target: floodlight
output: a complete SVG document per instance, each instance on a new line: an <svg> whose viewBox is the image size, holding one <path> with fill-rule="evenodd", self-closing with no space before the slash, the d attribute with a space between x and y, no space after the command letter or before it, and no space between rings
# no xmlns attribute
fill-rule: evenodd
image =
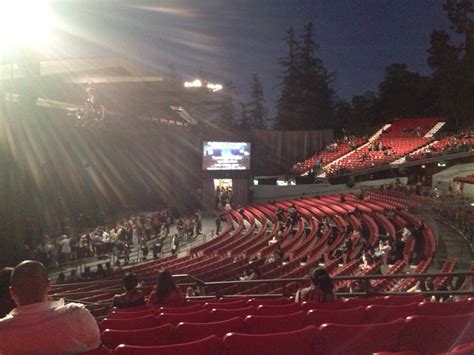
<svg viewBox="0 0 474 355"><path fill-rule="evenodd" d="M34 48L46 44L48 39L49 29L52 23L52 15L49 8L48 0L0 0L0 54L2 54L16 48L23 47Z"/></svg>

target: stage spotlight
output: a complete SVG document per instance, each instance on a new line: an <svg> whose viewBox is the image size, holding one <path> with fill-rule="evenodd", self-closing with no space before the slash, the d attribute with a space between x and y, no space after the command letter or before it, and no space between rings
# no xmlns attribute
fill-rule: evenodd
<svg viewBox="0 0 474 355"><path fill-rule="evenodd" d="M8 53L9 51L20 48L37 48L46 44L48 40L49 30L52 23L52 15L49 7L48 0L0 0L0 56Z"/></svg>

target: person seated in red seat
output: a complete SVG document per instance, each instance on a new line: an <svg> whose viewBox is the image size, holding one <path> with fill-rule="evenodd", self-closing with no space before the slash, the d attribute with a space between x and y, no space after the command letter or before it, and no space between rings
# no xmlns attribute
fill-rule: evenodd
<svg viewBox="0 0 474 355"><path fill-rule="evenodd" d="M172 306L180 306L184 305L185 298L182 292L176 285L170 272L165 270L160 273L158 277L158 281L154 289L149 296L148 305L151 306L156 304L160 304Z"/></svg>
<svg viewBox="0 0 474 355"><path fill-rule="evenodd" d="M112 306L122 308L133 307L143 305L145 304L144 296L141 291L137 290L138 280L137 276L133 273L127 273L123 279L123 285L126 291L123 293L114 295L112 303Z"/></svg>
<svg viewBox="0 0 474 355"><path fill-rule="evenodd" d="M296 303L304 301L317 302L321 303L335 301L335 296L333 292L333 286L332 279L324 268L319 267L314 269L310 273L310 278L312 285L308 287L304 288L298 290L295 296L295 301Z"/></svg>
<svg viewBox="0 0 474 355"><path fill-rule="evenodd" d="M27 260L17 265L12 272L11 279L10 294L18 306L5 317L0 320L0 353L4 355L13 354L68 354L85 352L97 348L100 344L100 333L95 319L82 304L74 303L65 304L63 300L53 302L48 300L48 293L51 287L51 283L44 265L36 261Z"/></svg>

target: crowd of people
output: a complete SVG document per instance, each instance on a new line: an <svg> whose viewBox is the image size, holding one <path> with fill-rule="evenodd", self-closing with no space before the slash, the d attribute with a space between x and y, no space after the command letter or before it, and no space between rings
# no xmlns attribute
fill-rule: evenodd
<svg viewBox="0 0 474 355"><path fill-rule="evenodd" d="M147 259L151 249L154 258L160 257L164 242L169 238L172 253L178 253L180 241L189 241L202 233L202 216L199 210L190 215L177 216L170 209L166 208L156 212L127 217L82 233L70 236L66 233L54 238L44 234L35 248L28 247L30 258L38 261L47 267L57 267L63 264L89 257L114 254L122 265L128 265L130 261L130 254L134 248L139 248L143 260ZM170 226L176 226L176 233L170 236Z"/></svg>

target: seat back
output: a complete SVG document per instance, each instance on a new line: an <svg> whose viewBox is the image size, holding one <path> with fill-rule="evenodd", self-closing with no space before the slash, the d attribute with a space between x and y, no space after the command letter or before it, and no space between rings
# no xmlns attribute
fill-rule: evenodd
<svg viewBox="0 0 474 355"><path fill-rule="evenodd" d="M406 318L406 326L401 338L400 349L410 351L419 351L425 353L446 352L457 345L469 342L474 339L474 313L468 314L440 317L432 316L415 316Z"/></svg>
<svg viewBox="0 0 474 355"><path fill-rule="evenodd" d="M340 300L336 300L336 301L320 303L319 302L315 302L305 301L301 303L301 306L302 310L307 311L311 309L332 310L340 310L344 309L355 308L359 306L351 306Z"/></svg>
<svg viewBox="0 0 474 355"><path fill-rule="evenodd" d="M147 305L141 305L139 306L127 307L123 308L115 307L112 308L112 312L118 312L122 313L129 312L138 312L145 311L149 309Z"/></svg>
<svg viewBox="0 0 474 355"><path fill-rule="evenodd" d="M215 336L211 336L197 341L179 344L150 347L146 347L127 345L119 345L114 351L114 355L148 355L152 354L169 355L180 355L184 354L203 355L221 355L222 351L222 340Z"/></svg>
<svg viewBox="0 0 474 355"><path fill-rule="evenodd" d="M268 334L273 333L286 332L301 329L305 318L305 311L299 311L291 314L275 316L270 316L250 315L245 318L245 328L248 333L253 334Z"/></svg>
<svg viewBox="0 0 474 355"><path fill-rule="evenodd" d="M150 309L134 312L122 312L114 310L112 312L108 314L107 318L110 319L122 319L135 318L142 317L150 315L156 316L157 314L155 309L152 308Z"/></svg>
<svg viewBox="0 0 474 355"><path fill-rule="evenodd" d="M175 314L182 313L190 313L204 309L202 304L195 304L195 305L179 307L159 307L157 312L158 314L163 313L171 313Z"/></svg>
<svg viewBox="0 0 474 355"><path fill-rule="evenodd" d="M365 311L364 307L358 307L353 309L343 310L309 310L306 315L305 321L305 325L312 325L318 327L325 323L352 324L363 324L365 315Z"/></svg>
<svg viewBox="0 0 474 355"><path fill-rule="evenodd" d="M317 334L317 329L312 326L294 331L269 334L249 334L231 333L226 335L223 340L225 350L227 355L255 354L264 355L308 355L313 354L315 341Z"/></svg>
<svg viewBox="0 0 474 355"><path fill-rule="evenodd" d="M419 309L417 314L425 316L449 316L453 315L470 313L474 312L474 302L466 301L461 301L457 302L446 303L430 302L423 302L419 304Z"/></svg>
<svg viewBox="0 0 474 355"><path fill-rule="evenodd" d="M152 328L159 325L154 315L148 315L142 317L122 319L112 319L106 318L102 320L99 324L99 329L102 331L106 329L126 330L143 329L148 328Z"/></svg>
<svg viewBox="0 0 474 355"><path fill-rule="evenodd" d="M257 313L258 315L267 316L272 316L283 315L300 311L302 306L298 303L290 303L292 304L276 305L261 305L257 307Z"/></svg>
<svg viewBox="0 0 474 355"><path fill-rule="evenodd" d="M408 304L416 302L420 302L424 301L424 297L422 293L417 293L413 295L401 296L386 296L384 305L401 305Z"/></svg>
<svg viewBox="0 0 474 355"><path fill-rule="evenodd" d="M417 301L415 303L400 305L371 305L366 307L365 314L366 320L370 323L380 323L389 322L399 318L406 318L407 316L416 315L419 309Z"/></svg>
<svg viewBox="0 0 474 355"><path fill-rule="evenodd" d="M231 302L211 302L205 303L204 308L209 309L207 310L218 309L235 309L242 308L247 306L247 299L243 300L239 300Z"/></svg>
<svg viewBox="0 0 474 355"><path fill-rule="evenodd" d="M188 342L198 340L213 335L220 337L222 337L229 332L242 332L244 328L244 320L240 317L235 317L230 319L218 322L198 323L183 322L179 323L176 329L176 337L179 342Z"/></svg>
<svg viewBox="0 0 474 355"><path fill-rule="evenodd" d="M209 322L209 313L206 309L194 312L186 313L161 313L157 318L159 324L164 324L168 323L172 324L176 326L179 322Z"/></svg>
<svg viewBox="0 0 474 355"><path fill-rule="evenodd" d="M352 298L345 300L346 305L348 308L352 308L362 306L366 306L378 304L386 304L386 301L384 297L374 297L370 298Z"/></svg>
<svg viewBox="0 0 474 355"><path fill-rule="evenodd" d="M290 300L286 297L280 297L276 298L266 299L256 298L248 300L247 305L252 306L258 307L260 305L278 305L289 304Z"/></svg>
<svg viewBox="0 0 474 355"><path fill-rule="evenodd" d="M366 355L372 353L383 351L394 351L398 350L399 337L404 325L404 320L397 320L393 322L365 325L323 324L319 329L321 341L319 353L327 355L340 355L344 354L359 355Z"/></svg>
<svg viewBox="0 0 474 355"><path fill-rule="evenodd" d="M251 306L247 306L249 307L245 307L236 309L212 309L212 310L210 314L210 320L214 322L221 321L237 317L245 318L247 315L251 315L256 314L256 308Z"/></svg>
<svg viewBox="0 0 474 355"><path fill-rule="evenodd" d="M101 337L103 345L112 350L120 344L146 346L156 346L170 344L174 341L175 327L170 324L166 324L161 326L151 328L136 330L119 330L107 329L102 333Z"/></svg>

